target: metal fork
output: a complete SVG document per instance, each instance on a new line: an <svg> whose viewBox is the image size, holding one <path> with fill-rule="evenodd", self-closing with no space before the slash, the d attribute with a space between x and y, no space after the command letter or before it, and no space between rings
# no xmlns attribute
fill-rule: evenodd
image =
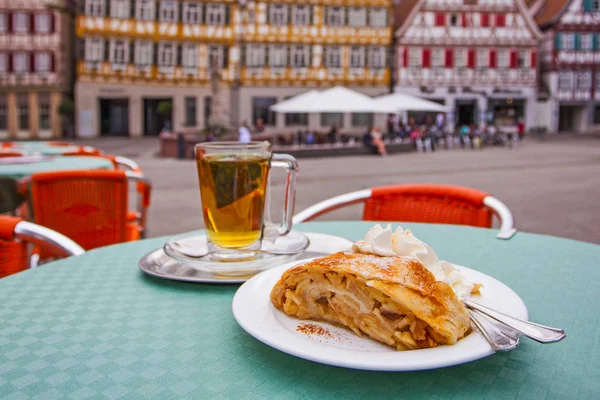
<svg viewBox="0 0 600 400"><path fill-rule="evenodd" d="M471 300L463 299L464 304L467 306L472 320L492 346L495 351L513 350L519 343L519 335L523 335L541 343L547 343L558 342L566 337L566 333L562 329L550 327L519 319L482 305Z"/></svg>

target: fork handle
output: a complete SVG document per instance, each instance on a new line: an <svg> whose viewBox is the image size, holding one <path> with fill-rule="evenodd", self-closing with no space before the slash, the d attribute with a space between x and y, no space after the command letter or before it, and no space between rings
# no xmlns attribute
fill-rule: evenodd
<svg viewBox="0 0 600 400"><path fill-rule="evenodd" d="M504 324L526 336L541 343L547 343L558 342L566 337L564 330L550 327L515 318L467 299L463 299L463 301L467 307L474 309L494 319L499 322Z"/></svg>

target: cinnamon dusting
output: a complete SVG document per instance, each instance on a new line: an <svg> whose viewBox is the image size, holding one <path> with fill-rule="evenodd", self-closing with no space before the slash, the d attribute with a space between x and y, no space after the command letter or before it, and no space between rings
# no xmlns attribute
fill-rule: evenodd
<svg viewBox="0 0 600 400"><path fill-rule="evenodd" d="M330 331L327 329L312 323L300 323L295 330L308 336L319 336L331 338L333 337Z"/></svg>

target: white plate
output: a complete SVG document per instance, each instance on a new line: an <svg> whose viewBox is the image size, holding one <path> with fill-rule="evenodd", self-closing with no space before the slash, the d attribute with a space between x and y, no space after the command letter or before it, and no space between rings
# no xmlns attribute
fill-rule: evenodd
<svg viewBox="0 0 600 400"><path fill-rule="evenodd" d="M216 272L204 271L195 267L194 264L189 264L183 261L172 258L163 251L162 247L147 254L140 259L138 266L143 272L156 277L165 279L201 283L218 283L227 284L242 283L246 281L256 273L252 273L248 276L233 276ZM306 232L305 235L310 239L310 244L305 252L295 255L286 257L286 260L293 259L301 259L312 258L320 253L323 255L329 254L350 249L353 242L347 239L337 236L327 234Z"/></svg>
<svg viewBox="0 0 600 400"><path fill-rule="evenodd" d="M334 366L375 371L412 371L438 368L461 364L483 358L494 353L490 345L481 334L475 329L466 337L458 341L455 345L408 351L399 351L366 337L360 338L351 331L325 323L310 321L302 321L288 316L276 309L272 304L269 297L272 288L285 270L300 263L294 262L263 272L248 281L239 288L234 297L232 306L234 317L243 329L260 341L283 352L305 359ZM519 296L507 286L495 279L480 272L461 266L455 266L472 281L483 284L482 295L473 297L477 302L521 319L528 319L528 313L525 305ZM306 322L326 328L330 335L308 335L297 331L298 326Z"/></svg>

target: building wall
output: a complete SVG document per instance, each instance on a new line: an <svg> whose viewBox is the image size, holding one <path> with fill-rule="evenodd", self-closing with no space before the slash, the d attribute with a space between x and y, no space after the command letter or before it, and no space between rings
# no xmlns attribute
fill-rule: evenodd
<svg viewBox="0 0 600 400"><path fill-rule="evenodd" d="M54 2L50 0L41 0L33 3L27 3L11 1L0 2L0 16L4 21L4 30L0 32L0 62L0 81L0 104L6 105L7 125L5 130L0 130L0 139L26 139L59 137L62 133L62 125L57 109L61 98L71 90L72 78L71 57L72 45L71 16L49 8ZM26 96L29 116L27 130L19 127L18 106L17 101L22 96ZM50 120L48 129L41 129L39 123L41 105L40 97L47 99Z"/></svg>

